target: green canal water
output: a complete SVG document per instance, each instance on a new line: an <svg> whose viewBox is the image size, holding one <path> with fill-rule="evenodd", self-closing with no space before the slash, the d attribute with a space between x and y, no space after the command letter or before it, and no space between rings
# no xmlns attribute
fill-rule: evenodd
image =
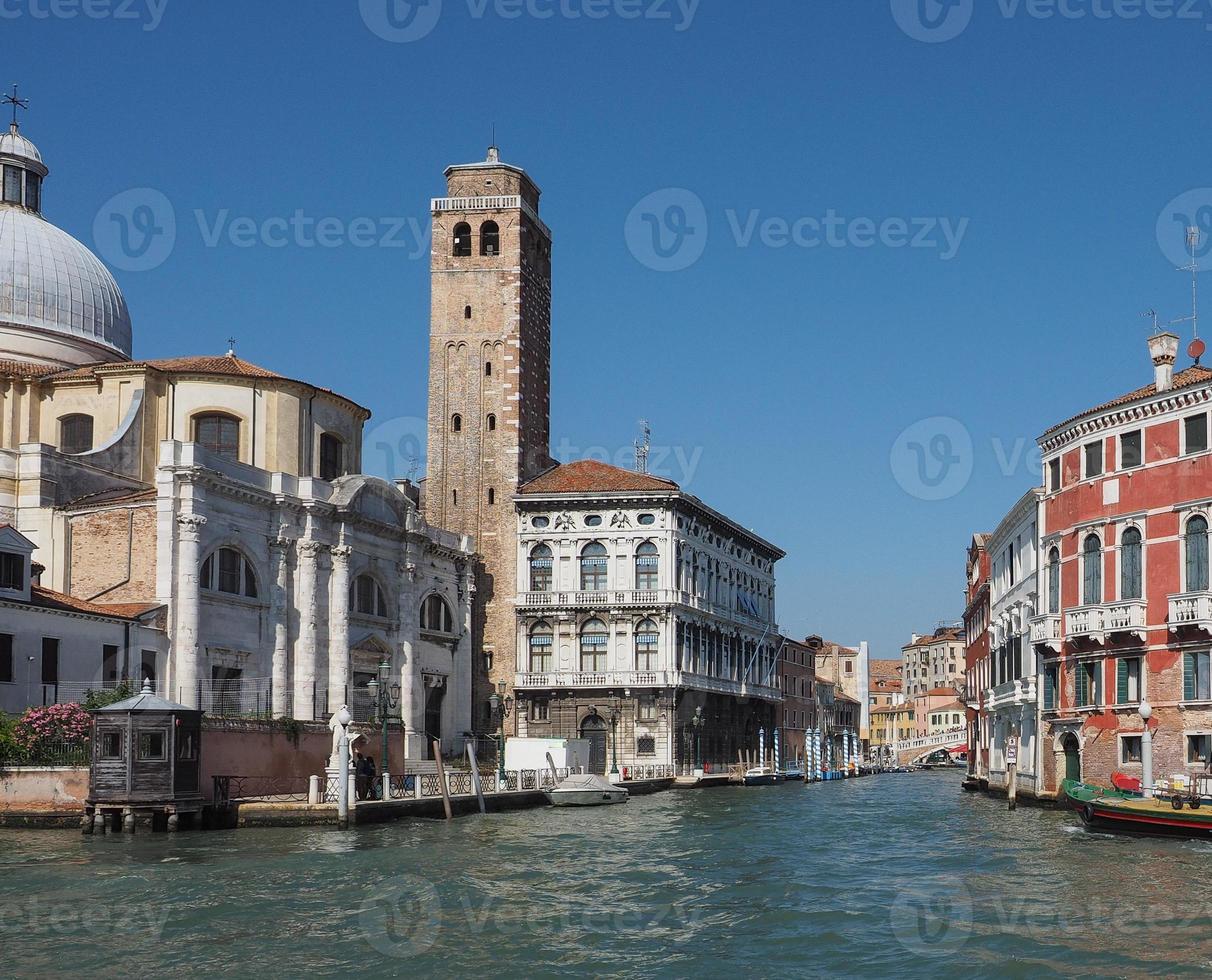
<svg viewBox="0 0 1212 980"><path fill-rule="evenodd" d="M1205 973L1212 968L1212 844L1126 839L1086 833L1068 813L1026 808L1007 814L1004 802L962 794L956 774L923 772L817 785L661 793L616 807L579 811L545 809L442 822L408 822L356 830L294 829L85 838L75 832L0 831L0 974L10 976L191 974L249 976L355 973L419 976L1022 976L1148 976Z"/></svg>

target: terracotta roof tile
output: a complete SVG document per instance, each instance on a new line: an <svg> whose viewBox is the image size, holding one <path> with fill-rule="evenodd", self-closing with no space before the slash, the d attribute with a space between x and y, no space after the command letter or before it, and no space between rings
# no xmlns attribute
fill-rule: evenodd
<svg viewBox="0 0 1212 980"><path fill-rule="evenodd" d="M623 469L593 460L582 460L556 466L520 487L518 493L523 494L545 494L640 491L670 492L680 490L674 482Z"/></svg>
<svg viewBox="0 0 1212 980"><path fill-rule="evenodd" d="M108 362L92 364L54 374L55 380L92 377L102 368L138 368L147 367L168 372L207 374L285 380L283 376L234 356L192 356L153 360L128 362Z"/></svg>
<svg viewBox="0 0 1212 980"><path fill-rule="evenodd" d="M63 369L54 366L34 364L16 360L0 359L0 377L13 378L35 378L57 373Z"/></svg>
<svg viewBox="0 0 1212 980"><path fill-rule="evenodd" d="M149 611L159 607L159 603L119 603L105 604L92 602L60 593L34 584L31 588L31 604L44 608L65 611L71 611L122 619L133 619Z"/></svg>
<svg viewBox="0 0 1212 980"><path fill-rule="evenodd" d="M1048 432L1062 428L1082 418L1148 398L1157 394L1156 384L1150 384L1077 414L1066 420L1051 427ZM1174 375L1171 390L1179 390L1207 383L1212 382L1212 368L1201 366L1191 366Z"/></svg>
<svg viewBox="0 0 1212 980"><path fill-rule="evenodd" d="M157 496L157 491L155 487L133 488L113 488L84 495L74 499L63 505L63 509L73 509L107 505L156 500Z"/></svg>

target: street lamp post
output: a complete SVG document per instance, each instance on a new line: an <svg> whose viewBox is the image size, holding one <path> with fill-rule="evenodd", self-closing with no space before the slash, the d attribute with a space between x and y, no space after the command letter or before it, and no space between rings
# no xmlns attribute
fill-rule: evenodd
<svg viewBox="0 0 1212 980"><path fill-rule="evenodd" d="M1152 734L1149 725L1152 714L1152 706L1147 702L1143 700L1137 710L1143 722L1143 727L1141 751L1142 763L1142 789L1144 797L1149 798L1154 797L1153 784L1153 769Z"/></svg>
<svg viewBox="0 0 1212 980"><path fill-rule="evenodd" d="M367 683L367 689L375 703L376 717L381 727L381 753L379 774L382 780L382 794L380 798L386 800L389 795L389 777L388 754L389 750L388 717L391 710L398 707L400 698L400 685L390 685L391 661L385 657L378 667L378 675Z"/></svg>
<svg viewBox="0 0 1212 980"><path fill-rule="evenodd" d="M612 729L612 764L611 775L617 777L619 773L617 758L617 728L621 715L617 703L611 707L611 713L610 717Z"/></svg>
<svg viewBox="0 0 1212 980"><path fill-rule="evenodd" d="M511 712L514 702L512 696L506 696L506 683L503 679L498 682L497 690L490 695L490 706L498 728L498 788L504 787L506 779L505 772L505 720Z"/></svg>
<svg viewBox="0 0 1212 980"><path fill-rule="evenodd" d="M701 706L696 706L695 713L691 720L694 731L695 739L695 770L702 770L701 745L701 736L702 728L705 723Z"/></svg>

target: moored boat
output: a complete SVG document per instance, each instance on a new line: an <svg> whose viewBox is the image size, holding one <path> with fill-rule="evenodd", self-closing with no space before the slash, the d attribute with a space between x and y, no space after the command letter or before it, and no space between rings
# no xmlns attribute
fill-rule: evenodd
<svg viewBox="0 0 1212 980"><path fill-rule="evenodd" d="M1148 798L1124 790L1110 789L1066 779L1062 785L1063 792L1079 814L1084 824L1095 829L1138 834L1212 838L1212 805L1205 806L1203 797L1178 795Z"/></svg>
<svg viewBox="0 0 1212 980"><path fill-rule="evenodd" d="M626 802L629 796L629 791L623 787L616 786L603 777L595 774L573 774L563 779L550 790L544 790L545 795L553 806L599 806Z"/></svg>
<svg viewBox="0 0 1212 980"><path fill-rule="evenodd" d="M773 769L765 766L751 768L745 772L743 779L745 786L773 785L784 782L784 776Z"/></svg>

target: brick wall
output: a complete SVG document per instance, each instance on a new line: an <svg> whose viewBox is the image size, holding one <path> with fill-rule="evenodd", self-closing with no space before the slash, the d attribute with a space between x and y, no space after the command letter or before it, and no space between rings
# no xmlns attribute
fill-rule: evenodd
<svg viewBox="0 0 1212 980"><path fill-rule="evenodd" d="M103 602L150 602L156 599L156 512L153 504L140 507L125 507L77 514L70 517L69 590L73 596Z"/></svg>

